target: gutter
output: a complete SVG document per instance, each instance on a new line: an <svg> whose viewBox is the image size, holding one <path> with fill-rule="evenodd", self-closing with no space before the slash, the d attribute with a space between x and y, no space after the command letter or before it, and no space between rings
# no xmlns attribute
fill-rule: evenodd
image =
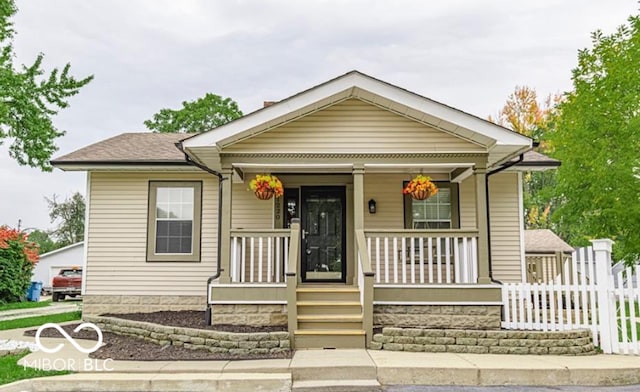
<svg viewBox="0 0 640 392"><path fill-rule="evenodd" d="M488 227L487 234L489 247L488 251L489 273L489 277L492 283L502 284L504 283L493 278L492 260L491 239L490 209L489 190L489 178L490 176L501 172L524 161L524 154L529 151L538 146L538 142L534 142L532 146L528 149L520 154L518 160L514 161L510 161L493 170L487 172L485 179L485 188L486 196L485 196L487 205L486 211L487 229Z"/></svg>
<svg viewBox="0 0 640 392"><path fill-rule="evenodd" d="M211 276L207 279L207 286L206 290L207 294L207 304L205 314L205 321L206 325L210 325L212 320L212 310L208 300L209 298L209 287L212 282L220 277L222 271L220 257L221 259L221 251L220 247L222 236L221 232L222 226L222 221L220 218L222 214L222 199L223 193L221 183L229 178L224 178L221 173L197 162L191 159L184 149L182 142L178 142L174 145L184 154L187 164L194 166L217 177L219 185L218 188L217 234L217 260L216 265L217 265L215 274Z"/></svg>

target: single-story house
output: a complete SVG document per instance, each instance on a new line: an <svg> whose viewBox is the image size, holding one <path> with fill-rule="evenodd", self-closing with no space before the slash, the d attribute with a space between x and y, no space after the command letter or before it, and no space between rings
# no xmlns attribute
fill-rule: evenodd
<svg viewBox="0 0 640 392"><path fill-rule="evenodd" d="M353 70L221 126L195 135L175 134L125 133L52 160L52 165L63 170L87 172L87 259L84 310L87 314L189 309L205 310L211 324L286 325L296 347L364 347L371 339L374 326L417 325L438 328L500 328L501 296L500 282L525 281L521 171L554 168L559 162L532 151L531 139L483 119ZM250 180L263 173L275 175L283 182L283 196L264 200L248 190ZM440 191L424 201L401 192L417 174L429 175Z"/></svg>
<svg viewBox="0 0 640 392"><path fill-rule="evenodd" d="M32 281L43 282L43 292L47 293L51 292L53 278L58 274L60 270L64 268L77 267L84 268L85 264L84 247L84 242L82 241L42 254L32 273Z"/></svg>
<svg viewBox="0 0 640 392"><path fill-rule="evenodd" d="M575 249L568 244L550 229L533 229L524 231L524 236L527 273L527 282L532 283L545 283L563 281L563 277L572 275L570 269L572 264L569 261Z"/></svg>

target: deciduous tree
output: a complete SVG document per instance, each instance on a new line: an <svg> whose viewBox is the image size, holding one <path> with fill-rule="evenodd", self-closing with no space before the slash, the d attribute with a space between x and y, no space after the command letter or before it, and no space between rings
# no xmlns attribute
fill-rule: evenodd
<svg viewBox="0 0 640 392"><path fill-rule="evenodd" d="M6 140L10 141L9 155L21 165L27 165L47 171L51 170L49 160L56 149L55 140L64 134L64 131L57 129L51 119L59 110L69 106L68 99L78 93L81 88L92 80L93 76L77 80L70 73L70 66L68 62L60 71L57 67L47 74L42 67L44 54L39 54L31 65L16 66L14 62L15 56L12 42L15 33L10 18L18 11L13 0L0 0L0 145Z"/></svg>
<svg viewBox="0 0 640 392"><path fill-rule="evenodd" d="M207 93L205 96L194 101L187 102L187 101L182 102L182 109L177 110L164 108L154 115L152 119L144 121L145 126L149 129L155 132L166 133L198 133L210 130L214 128L227 123L242 116L242 113L238 107L237 103L230 98L223 98L215 94Z"/></svg>
<svg viewBox="0 0 640 392"><path fill-rule="evenodd" d="M564 161L558 172L558 182L557 189L562 203L552 217L558 222L561 233L575 244L586 244L589 238L606 237L616 240L616 257L630 260L640 255L640 35L640 17L633 16L613 34L605 35L600 30L592 34L592 47L579 51L577 67L572 71L573 91L567 94L566 99L559 107L560 113L552 140L557 157Z"/></svg>
<svg viewBox="0 0 640 392"><path fill-rule="evenodd" d="M558 96L548 96L543 103L539 102L535 89L527 86L516 86L514 92L508 96L506 103L499 112L496 119L489 117L489 120L529 137L540 144L536 149L540 152L547 153L551 150L548 140L548 135L552 130L555 111L554 108L559 100ZM555 206L553 189L556 181L556 174L554 170L540 172L525 172L523 176L524 198L524 216L526 229L553 228L551 214Z"/></svg>
<svg viewBox="0 0 640 392"><path fill-rule="evenodd" d="M57 245L61 247L69 245L84 240L85 208L86 208L84 198L80 193L76 192L71 197L66 199L62 202L57 202L57 197L55 194L51 199L46 198L49 206L51 223L58 222L58 226L51 233L57 241Z"/></svg>
<svg viewBox="0 0 640 392"><path fill-rule="evenodd" d="M53 240L48 232L43 230L36 229L29 233L29 240L37 245L39 250L39 254L47 253L62 247Z"/></svg>

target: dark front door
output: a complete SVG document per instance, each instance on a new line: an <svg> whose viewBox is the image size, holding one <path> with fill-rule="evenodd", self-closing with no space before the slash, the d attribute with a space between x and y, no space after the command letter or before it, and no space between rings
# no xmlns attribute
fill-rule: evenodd
<svg viewBox="0 0 640 392"><path fill-rule="evenodd" d="M346 217L345 186L325 186L321 187L301 187L301 208L302 242L301 269L303 282L345 282L346 268L345 258L346 254Z"/></svg>

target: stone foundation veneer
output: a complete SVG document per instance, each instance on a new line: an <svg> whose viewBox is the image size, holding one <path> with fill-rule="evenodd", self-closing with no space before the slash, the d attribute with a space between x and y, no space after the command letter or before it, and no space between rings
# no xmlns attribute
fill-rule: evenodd
<svg viewBox="0 0 640 392"><path fill-rule="evenodd" d="M223 305L212 305L212 324L225 324L238 325L261 326L287 326L288 323L286 305L262 304L227 304Z"/></svg>
<svg viewBox="0 0 640 392"><path fill-rule="evenodd" d="M162 345L180 346L191 349L207 350L213 353L227 353L233 355L259 356L261 355L290 353L289 331L277 332L235 333L209 330L164 326L151 323L101 316L83 316L83 321L95 323L101 330L127 336L131 336Z"/></svg>
<svg viewBox="0 0 640 392"><path fill-rule="evenodd" d="M484 330L501 329L501 305L374 305L373 324L377 326L388 327L399 327L418 326L422 328L439 329L471 329Z"/></svg>
<svg viewBox="0 0 640 392"><path fill-rule="evenodd" d="M490 354L579 355L593 355L597 354L591 338L591 330L558 331L549 332L508 330L496 331L470 330L435 329L405 328L383 328L382 334L375 334L370 348L380 350L422 352L444 352L461 353Z"/></svg>
<svg viewBox="0 0 640 392"><path fill-rule="evenodd" d="M161 295L150 295L146 296L134 295L85 295L83 298L83 315L98 315L108 313L147 313L161 311L195 310L202 311L206 310L206 296L183 296Z"/></svg>

